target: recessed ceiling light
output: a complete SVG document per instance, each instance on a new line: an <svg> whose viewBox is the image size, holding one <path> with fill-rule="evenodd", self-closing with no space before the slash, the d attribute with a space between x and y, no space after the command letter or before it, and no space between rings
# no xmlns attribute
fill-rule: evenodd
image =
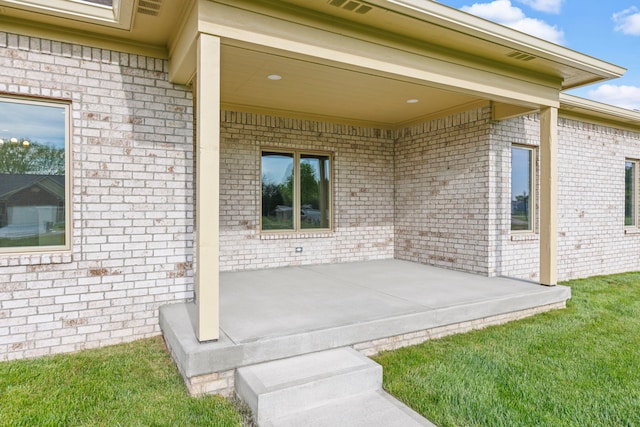
<svg viewBox="0 0 640 427"><path fill-rule="evenodd" d="M409 104L414 104L419 102L419 100L417 99L409 99L405 102Z"/></svg>
<svg viewBox="0 0 640 427"><path fill-rule="evenodd" d="M277 74L272 74L267 76L268 79L271 80L275 81L283 79L282 78L282 76Z"/></svg>

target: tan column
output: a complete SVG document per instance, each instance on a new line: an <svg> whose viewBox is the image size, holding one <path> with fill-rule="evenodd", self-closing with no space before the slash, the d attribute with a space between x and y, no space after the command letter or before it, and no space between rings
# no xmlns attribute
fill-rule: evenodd
<svg viewBox="0 0 640 427"><path fill-rule="evenodd" d="M543 107L540 113L540 280L541 284L552 286L557 285L557 249L558 227L558 213L557 209L558 197L558 132L557 128L558 120L558 109L553 107Z"/></svg>
<svg viewBox="0 0 640 427"><path fill-rule="evenodd" d="M200 33L198 40L196 88L196 256L197 261L195 282L197 313L197 326L196 334L199 341L210 341L219 339L219 160L220 138L220 38Z"/></svg>

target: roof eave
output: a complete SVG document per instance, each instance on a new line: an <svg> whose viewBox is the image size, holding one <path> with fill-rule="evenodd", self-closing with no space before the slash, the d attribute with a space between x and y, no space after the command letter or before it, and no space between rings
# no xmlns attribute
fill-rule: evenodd
<svg viewBox="0 0 640 427"><path fill-rule="evenodd" d="M600 82L620 77L626 72L625 68L524 33L444 5L434 1L414 0L370 0L366 2L401 13L409 14L416 18L446 26L454 31L502 45L538 57L584 71L584 77L577 79L562 87L563 90Z"/></svg>
<svg viewBox="0 0 640 427"><path fill-rule="evenodd" d="M560 93L560 110L572 115L578 115L582 117L590 117L602 121L614 123L623 124L627 127L632 126L636 132L640 132L640 111L631 110L595 101L590 100L572 95Z"/></svg>

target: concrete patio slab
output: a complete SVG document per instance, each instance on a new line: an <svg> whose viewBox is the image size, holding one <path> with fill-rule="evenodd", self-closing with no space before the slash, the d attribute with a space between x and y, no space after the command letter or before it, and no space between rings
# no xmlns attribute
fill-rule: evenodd
<svg viewBox="0 0 640 427"><path fill-rule="evenodd" d="M160 323L166 341L183 375L188 378L312 352L353 345L405 334L564 302L571 297L570 289L564 286L546 287L532 282L503 278L490 278L397 260L292 267L267 270L221 273L220 294L221 338L216 342L199 343L194 334L195 305L191 303L161 306Z"/></svg>

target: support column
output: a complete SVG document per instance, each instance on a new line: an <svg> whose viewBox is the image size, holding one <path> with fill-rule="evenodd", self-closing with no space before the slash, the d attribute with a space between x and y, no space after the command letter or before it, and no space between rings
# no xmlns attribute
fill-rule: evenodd
<svg viewBox="0 0 640 427"><path fill-rule="evenodd" d="M219 171L220 127L220 38L200 33L197 44L196 97L196 264L195 282L197 315L196 337L201 342L219 339Z"/></svg>
<svg viewBox="0 0 640 427"><path fill-rule="evenodd" d="M558 122L558 109L554 107L543 107L540 112L540 282L544 285L553 286L557 284L557 254L558 220L557 202L558 198L558 132L557 128Z"/></svg>

